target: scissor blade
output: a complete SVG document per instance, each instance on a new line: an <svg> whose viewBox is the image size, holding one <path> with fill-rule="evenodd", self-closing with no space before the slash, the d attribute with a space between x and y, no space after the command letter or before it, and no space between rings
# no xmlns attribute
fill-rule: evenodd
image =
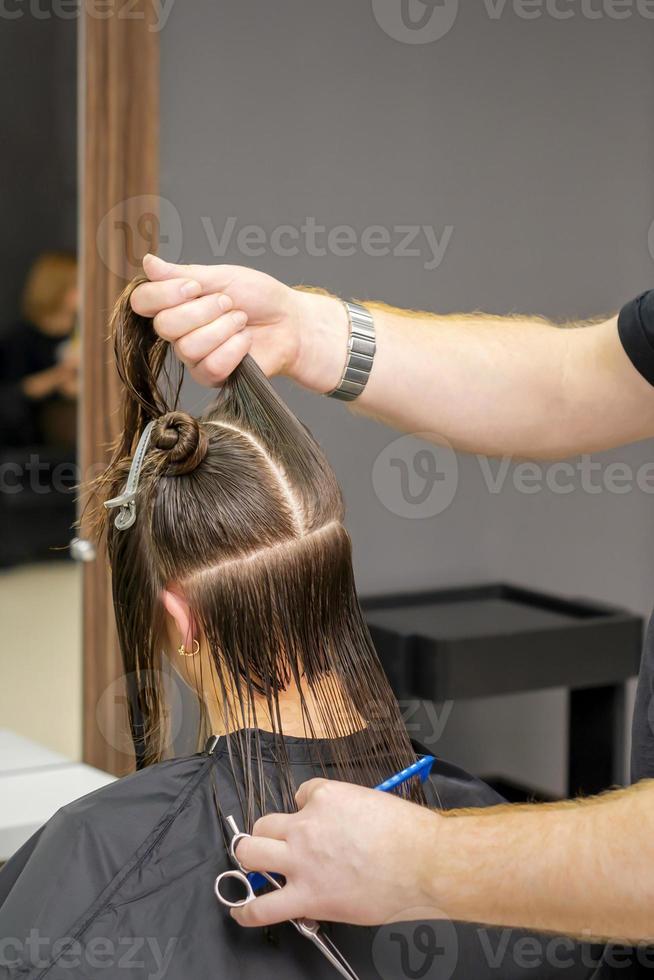
<svg viewBox="0 0 654 980"><path fill-rule="evenodd" d="M342 976L348 980L359 980L358 976L338 948L321 930L317 930L310 937L317 947Z"/></svg>

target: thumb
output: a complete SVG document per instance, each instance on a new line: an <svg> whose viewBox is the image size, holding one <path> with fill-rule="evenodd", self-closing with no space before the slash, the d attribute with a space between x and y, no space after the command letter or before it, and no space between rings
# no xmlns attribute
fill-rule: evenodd
<svg viewBox="0 0 654 980"><path fill-rule="evenodd" d="M183 264L169 262L149 252L143 259L143 266L144 272L148 279L153 282L175 279L189 279L198 282L202 287L204 292L213 291L223 291L233 278L234 272L233 267L221 265Z"/></svg>
<svg viewBox="0 0 654 980"><path fill-rule="evenodd" d="M150 281L162 281L167 279L187 277L187 274L181 271L183 267L177 264L169 262L151 253L147 253L143 258L143 268L146 275Z"/></svg>
<svg viewBox="0 0 654 980"><path fill-rule="evenodd" d="M292 886L287 883L284 887L274 892L262 895L240 908L231 909L230 913L232 917L239 925L250 928L267 926L297 918L302 914L297 897Z"/></svg>

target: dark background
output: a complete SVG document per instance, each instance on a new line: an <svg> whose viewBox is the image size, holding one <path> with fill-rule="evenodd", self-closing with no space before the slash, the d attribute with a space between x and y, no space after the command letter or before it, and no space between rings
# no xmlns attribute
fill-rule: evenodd
<svg viewBox="0 0 654 980"><path fill-rule="evenodd" d="M77 193L78 187L76 149L77 96L76 39L78 20L45 15L42 19L29 15L27 5L14 7L21 16L2 20L0 32L0 118L2 122L2 150L0 154L1 218L0 247L0 323L10 322L18 316L20 295L25 275L33 259L42 251L54 249L75 252L77 235Z"/></svg>

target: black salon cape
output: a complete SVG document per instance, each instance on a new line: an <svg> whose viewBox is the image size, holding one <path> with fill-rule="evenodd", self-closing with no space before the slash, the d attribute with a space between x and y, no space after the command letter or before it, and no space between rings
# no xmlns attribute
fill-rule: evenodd
<svg viewBox="0 0 654 980"><path fill-rule="evenodd" d="M64 980L105 980L109 977L161 980L216 980L280 978L284 980L333 980L339 974L289 923L268 930L239 928L216 899L213 888L217 874L230 867L212 783L225 816L232 813L243 826L224 737L212 751L164 762L125 777L61 809L12 858L0 873L0 978ZM592 977L599 950L541 936L526 939L526 932L456 925L446 922L371 928L336 925L326 927L362 980L425 978L478 980L486 978ZM429 802L446 808L490 805L500 801L492 789L453 766L437 760L427 791ZM286 739L296 784L321 773L311 760L317 741ZM266 774L273 796L279 792L272 737L262 733ZM512 875L509 855L505 874ZM409 909L407 918L421 915Z"/></svg>

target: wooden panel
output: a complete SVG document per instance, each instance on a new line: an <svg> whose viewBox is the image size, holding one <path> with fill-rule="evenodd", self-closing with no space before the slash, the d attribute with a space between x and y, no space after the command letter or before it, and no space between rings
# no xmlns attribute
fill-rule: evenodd
<svg viewBox="0 0 654 980"><path fill-rule="evenodd" d="M129 4L129 17L118 4L112 17L100 17L92 4L81 19L79 82L80 108L80 168L81 172L80 241L82 295L83 385L80 418L80 458L83 477L93 476L106 458L107 448L116 435L117 381L107 340L107 319L120 289L137 271L142 254L157 247L159 36L154 23L155 6L148 0L138 0ZM113 773L122 774L133 765L120 660L114 628L108 568L105 554L99 552L96 560L84 566L83 623L84 700L83 757L86 762Z"/></svg>

